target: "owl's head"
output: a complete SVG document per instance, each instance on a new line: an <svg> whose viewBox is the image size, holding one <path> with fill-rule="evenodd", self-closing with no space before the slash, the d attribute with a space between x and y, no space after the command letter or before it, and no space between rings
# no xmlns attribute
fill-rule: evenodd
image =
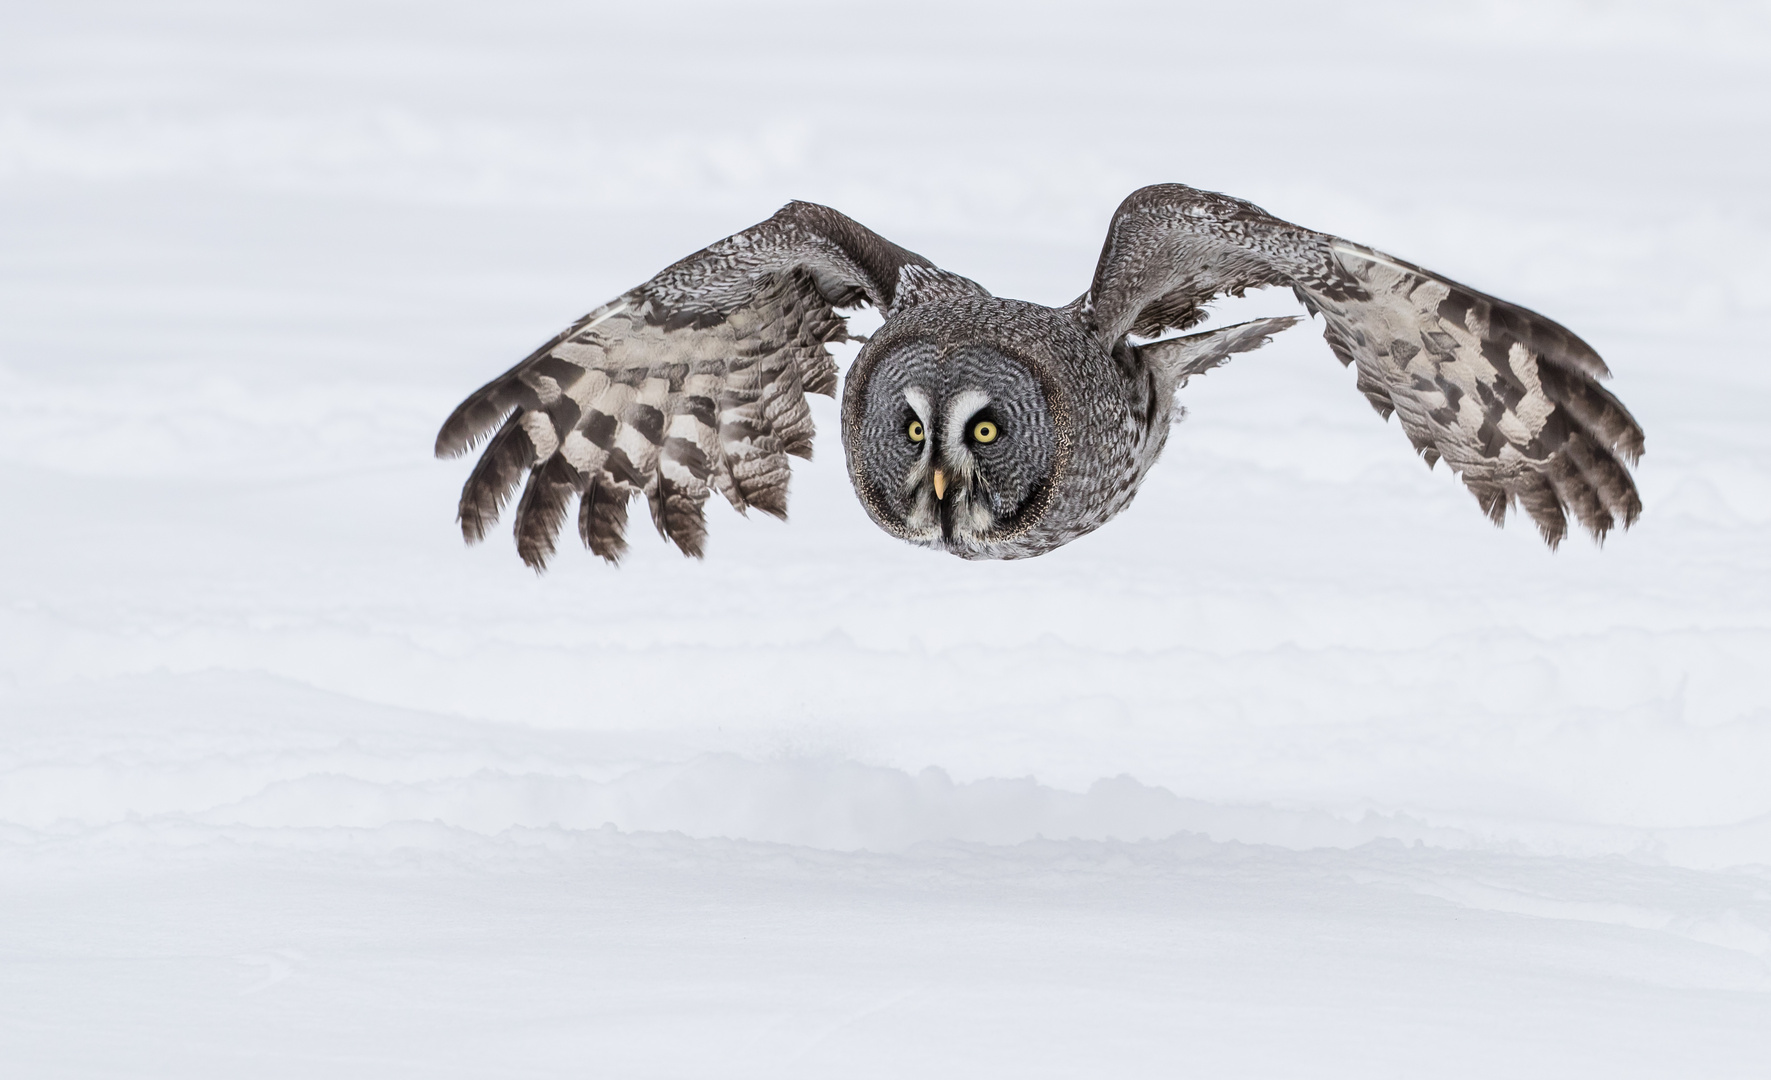
<svg viewBox="0 0 1771 1080"><path fill-rule="evenodd" d="M1044 307L987 297L969 297L947 303L921 305L889 320L864 347L847 376L843 404L844 441L851 481L873 520L892 536L968 558L1017 558L1040 554L1098 525L1080 508L1073 460L1078 442L1078 350L1099 350L1070 323Z"/></svg>

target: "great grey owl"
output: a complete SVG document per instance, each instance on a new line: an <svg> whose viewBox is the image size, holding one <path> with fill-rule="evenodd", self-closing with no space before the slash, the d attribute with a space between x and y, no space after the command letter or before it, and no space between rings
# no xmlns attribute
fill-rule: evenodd
<svg viewBox="0 0 1771 1080"><path fill-rule="evenodd" d="M1525 508L1552 547L1564 536L1569 511L1597 537L1637 519L1641 503L1627 467L1643 452L1643 433L1621 403L1595 381L1609 372L1594 350L1556 322L1371 249L1283 221L1240 199L1168 183L1136 190L1116 211L1089 290L1061 309L997 297L824 206L800 202L683 260L587 315L462 402L438 433L437 455L457 456L494 432L462 492L458 517L467 541L480 541L520 483L514 534L523 561L542 569L575 496L582 541L611 563L622 556L629 498L643 493L658 531L690 556L704 551L703 503L715 488L735 506L785 517L790 455L810 457L813 433L806 393L835 394L838 373L825 345L850 339L840 310L871 304L885 319L855 358L842 393L842 438L853 488L875 522L894 537L968 558L1022 558L1044 553L1094 530L1127 506L1167 441L1177 390L1192 376L1262 344L1298 319L1275 317L1183 337L1214 297L1271 285L1290 286L1381 416L1392 414L1429 466L1443 457L1497 525L1514 502Z"/></svg>

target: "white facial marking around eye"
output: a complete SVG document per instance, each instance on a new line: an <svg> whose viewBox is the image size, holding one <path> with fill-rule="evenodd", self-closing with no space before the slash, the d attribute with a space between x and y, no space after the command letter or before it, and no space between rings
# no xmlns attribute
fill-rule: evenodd
<svg viewBox="0 0 1771 1080"><path fill-rule="evenodd" d="M917 386L910 386L905 388L903 392L905 400L920 419L927 425L931 422L931 408L929 396L925 390Z"/></svg>
<svg viewBox="0 0 1771 1080"><path fill-rule="evenodd" d="M991 398L985 391L973 389L964 391L955 396L949 405L945 419L943 442L951 450L963 450L966 426L972 416L991 403Z"/></svg>
<svg viewBox="0 0 1771 1080"><path fill-rule="evenodd" d="M934 440L929 434L932 409L929 394L921 386L904 387L903 395L906 402L919 419L924 433L923 437L915 440L919 454L916 464L902 479L902 491L918 499L917 505L911 511L907 524L917 529L938 531L939 526L931 507L922 504L933 502L921 491L926 485L932 463Z"/></svg>

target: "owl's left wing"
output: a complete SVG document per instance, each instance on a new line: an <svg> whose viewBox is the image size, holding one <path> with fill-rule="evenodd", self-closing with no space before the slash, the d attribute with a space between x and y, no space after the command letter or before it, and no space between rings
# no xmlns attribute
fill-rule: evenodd
<svg viewBox="0 0 1771 1080"><path fill-rule="evenodd" d="M626 507L632 495L645 495L656 528L687 555L700 556L706 534L702 503L716 489L741 511L751 507L785 518L789 455L811 457L813 429L806 393L834 394L837 372L825 345L849 339L838 309L867 303L889 313L905 283L943 275L929 263L827 207L795 201L765 221L695 253L589 313L459 404L435 440L438 457L458 456L492 434L461 494L458 519L469 543L481 540L520 483L515 529L518 553L535 570L543 569L575 496L580 536L592 551L614 563L625 550Z"/></svg>
<svg viewBox="0 0 1771 1080"><path fill-rule="evenodd" d="M1311 313L1323 316L1327 342L1343 363L1357 366L1357 385L1383 417L1395 413L1414 446L1430 465L1443 457L1498 525L1515 501L1529 513L1551 547L1565 536L1569 511L1599 539L1615 525L1629 526L1640 514L1641 502L1628 468L1643 452L1643 432L1622 404L1596 381L1610 374L1594 349L1554 321L1372 249L1283 221L1242 200L1172 184L1142 188L1126 199L1114 216L1090 290L1067 309L1111 351L1125 346L1127 334L1149 337L1201 321L1204 305L1217 296L1270 285L1289 286Z"/></svg>

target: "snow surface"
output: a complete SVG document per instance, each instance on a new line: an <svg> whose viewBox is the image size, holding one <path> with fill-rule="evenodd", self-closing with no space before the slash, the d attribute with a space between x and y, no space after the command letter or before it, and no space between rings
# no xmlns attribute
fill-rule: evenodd
<svg viewBox="0 0 1771 1080"><path fill-rule="evenodd" d="M1763 3L962 6L232 3L10 4L0 49L0 560L0 1072L10 1076L637 1076L1765 1077L1771 1073L1771 279L1771 14ZM843 479L834 403L818 400L819 460L796 468L791 526L713 506L709 558L686 562L636 522L633 556L618 572L571 548L538 580L504 538L464 550L451 519L465 464L430 460L432 434L453 403L576 315L794 197L824 201L1001 294L1062 303L1083 289L1112 207L1136 185L1170 179L1230 192L1549 313L1595 344L1649 435L1637 529L1549 554L1524 522L1497 533L1444 471L1429 472L1304 328L1187 387L1189 415L1133 509L1100 533L1031 563L976 565L904 547L869 525ZM1223 320L1295 310L1285 295L1224 304Z"/></svg>

